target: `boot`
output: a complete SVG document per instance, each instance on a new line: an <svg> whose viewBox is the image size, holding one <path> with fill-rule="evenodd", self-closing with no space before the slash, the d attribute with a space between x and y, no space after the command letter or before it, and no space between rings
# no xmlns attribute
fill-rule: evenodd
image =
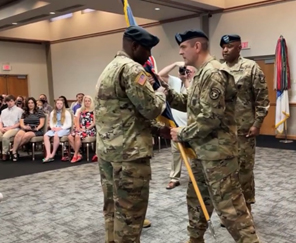
<svg viewBox="0 0 296 243"><path fill-rule="evenodd" d="M151 226L151 222L147 219L144 220L143 228L149 228Z"/></svg>

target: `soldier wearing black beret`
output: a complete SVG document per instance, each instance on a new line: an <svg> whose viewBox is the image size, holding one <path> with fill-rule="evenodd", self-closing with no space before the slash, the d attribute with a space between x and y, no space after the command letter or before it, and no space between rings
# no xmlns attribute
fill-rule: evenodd
<svg viewBox="0 0 296 243"><path fill-rule="evenodd" d="M151 49L158 44L159 39L139 26L131 26L123 33L123 48L107 66L100 75L96 87L96 106L95 110L97 133L97 152L104 196L105 242L139 242L148 204L149 192L149 186L151 175L150 159L153 155L152 132L161 130L158 125L152 126L151 121L161 115L166 105L165 89L161 87L155 92L149 81L149 77L142 66L148 59L151 54ZM166 132L169 136L169 127Z"/></svg>
<svg viewBox="0 0 296 243"><path fill-rule="evenodd" d="M180 47L179 53L183 58L186 65L194 66L198 70L187 95L177 93L172 90L168 90L167 98L172 108L187 112L188 118L187 126L171 129L172 141L188 143L195 151L197 158L192 160L192 170L210 215L215 209L223 223L236 242L245 243L249 242L260 243L255 230L254 224L247 207L241 188L237 172L239 168L237 157L238 153L237 140L237 131L235 117L235 106L237 93L233 76L225 69L223 69L221 63L214 59L209 52L209 40L206 34L199 30L190 30L183 33L176 34L175 38L177 43ZM192 182L188 182L187 197L189 219L188 232L190 238L189 243L204 243L204 235L207 228L207 222L201 210Z"/></svg>
<svg viewBox="0 0 296 243"><path fill-rule="evenodd" d="M224 35L225 36L222 36L220 41L220 45L222 48L224 44L225 45L235 42L241 42L241 37L238 35Z"/></svg>
<svg viewBox="0 0 296 243"><path fill-rule="evenodd" d="M151 49L156 46L159 42L159 38L151 34L141 27L139 26L129 26L125 31L123 37L123 47L129 56L135 61L142 65L146 64L145 63L151 55Z"/></svg>
<svg viewBox="0 0 296 243"><path fill-rule="evenodd" d="M238 141L239 149L238 160L240 167L239 174L243 193L250 213L252 212L252 204L256 203L255 196L255 185L254 172L255 158L256 138L260 133L260 129L268 113L270 102L269 100L268 87L266 82L264 73L256 62L243 57L240 54L242 48L241 43L241 39L239 35L223 35L220 41L220 45L222 49L222 54L225 61L222 65L228 69L235 79L238 92L238 99L236 105L236 117L238 132Z"/></svg>
<svg viewBox="0 0 296 243"><path fill-rule="evenodd" d="M127 28L124 33L124 38L129 38L142 46L150 49L157 45L159 42L159 38L153 35L148 32L143 28L139 26L131 26Z"/></svg>
<svg viewBox="0 0 296 243"><path fill-rule="evenodd" d="M175 36L175 38L177 42L179 45L183 42L189 40L197 38L203 38L208 41L209 40L206 34L203 32L199 30L190 30L188 31L187 31L183 33L177 33Z"/></svg>

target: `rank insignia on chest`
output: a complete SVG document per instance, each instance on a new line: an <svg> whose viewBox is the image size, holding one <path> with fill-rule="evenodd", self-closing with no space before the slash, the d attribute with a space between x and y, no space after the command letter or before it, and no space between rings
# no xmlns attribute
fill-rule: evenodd
<svg viewBox="0 0 296 243"><path fill-rule="evenodd" d="M211 88L210 94L210 98L213 100L217 100L220 96L221 95L221 91L217 88Z"/></svg>

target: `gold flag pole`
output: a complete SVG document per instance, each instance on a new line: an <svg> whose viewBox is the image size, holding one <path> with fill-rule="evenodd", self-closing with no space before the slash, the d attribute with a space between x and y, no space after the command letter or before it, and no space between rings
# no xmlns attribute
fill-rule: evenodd
<svg viewBox="0 0 296 243"><path fill-rule="evenodd" d="M287 129L287 120L285 120L284 125L285 139L284 140L280 140L281 143L291 143L294 141L292 140L288 140Z"/></svg>
<svg viewBox="0 0 296 243"><path fill-rule="evenodd" d="M190 178L194 188L196 194L198 199L201 206L202 211L206 219L210 230L214 238L216 239L216 236L212 223L208 212L201 194L194 176L189 162L185 152L182 144L178 142L177 144L183 160L188 172Z"/></svg>

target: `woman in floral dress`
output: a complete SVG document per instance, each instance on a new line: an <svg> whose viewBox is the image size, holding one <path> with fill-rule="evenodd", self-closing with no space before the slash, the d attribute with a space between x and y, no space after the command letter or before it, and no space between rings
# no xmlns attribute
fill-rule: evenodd
<svg viewBox="0 0 296 243"><path fill-rule="evenodd" d="M92 97L88 95L85 95L83 99L82 106L76 111L75 118L75 127L73 133L68 136L69 142L74 151L74 155L71 161L71 163L75 163L80 161L82 160L82 156L79 152L80 148L82 144L81 140L85 139L87 137L95 137L96 135L95 122L94 107L94 103Z"/></svg>

